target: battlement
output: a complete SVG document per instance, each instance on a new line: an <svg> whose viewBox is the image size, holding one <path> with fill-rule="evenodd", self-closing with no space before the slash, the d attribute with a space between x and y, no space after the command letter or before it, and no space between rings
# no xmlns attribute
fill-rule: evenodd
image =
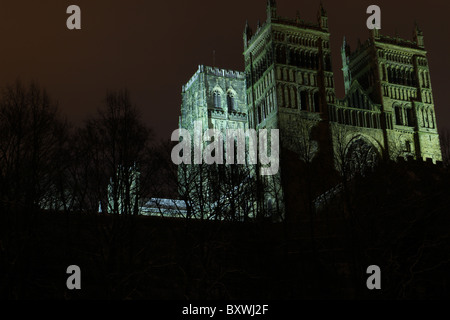
<svg viewBox="0 0 450 320"><path fill-rule="evenodd" d="M216 67L204 66L202 65L198 67L201 68L202 72L206 73L207 74L225 77L239 79L245 79L245 72L235 71L236 70L221 69Z"/></svg>
<svg viewBox="0 0 450 320"><path fill-rule="evenodd" d="M397 36L393 37L385 35L380 35L380 38L375 40L378 42L381 42L400 46L405 47L423 50L423 48L419 47L414 41L401 38Z"/></svg>
<svg viewBox="0 0 450 320"><path fill-rule="evenodd" d="M419 46L412 40L403 39L398 36L392 37L393 36L383 35L379 34L377 38L374 39L372 38L367 39L364 43L358 45L355 51L350 53L349 58L352 59L372 45L374 41L380 43L390 44L402 47L415 49L420 50L424 50L424 48Z"/></svg>
<svg viewBox="0 0 450 320"><path fill-rule="evenodd" d="M206 74L207 75L212 75L230 78L244 80L245 78L245 72L238 71L226 69L221 69L216 67L212 67L203 65L199 65L197 70L195 73L186 84L182 86L182 91L183 93L187 91L198 78L198 76L202 73Z"/></svg>

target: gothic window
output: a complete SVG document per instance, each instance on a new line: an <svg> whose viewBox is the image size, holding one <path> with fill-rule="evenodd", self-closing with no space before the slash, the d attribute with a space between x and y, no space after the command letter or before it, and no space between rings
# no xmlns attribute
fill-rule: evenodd
<svg viewBox="0 0 450 320"><path fill-rule="evenodd" d="M281 75L281 70L278 66L277 71L277 79L281 79L282 78Z"/></svg>
<svg viewBox="0 0 450 320"><path fill-rule="evenodd" d="M396 124L399 125L403 125L402 112L402 108L398 106L395 106L394 111L395 109L395 114Z"/></svg>
<svg viewBox="0 0 450 320"><path fill-rule="evenodd" d="M236 111L236 104L235 97L234 93L230 92L228 92L227 96L227 100L228 110L229 112Z"/></svg>
<svg viewBox="0 0 450 320"><path fill-rule="evenodd" d="M317 93L316 91L313 96L314 104L314 112L320 112L319 95L318 91Z"/></svg>
<svg viewBox="0 0 450 320"><path fill-rule="evenodd" d="M286 51L284 46L280 46L282 47L278 47L277 54L277 62L282 64L286 64Z"/></svg>
<svg viewBox="0 0 450 320"><path fill-rule="evenodd" d="M307 110L307 91L304 90L300 92L300 106L301 110Z"/></svg>
<svg viewBox="0 0 450 320"><path fill-rule="evenodd" d="M434 120L433 113L430 109L428 112L429 112L429 126L430 128L434 128Z"/></svg>
<svg viewBox="0 0 450 320"><path fill-rule="evenodd" d="M217 90L216 89L213 93L213 97L214 105L215 108L221 108L221 96L219 91Z"/></svg>
<svg viewBox="0 0 450 320"><path fill-rule="evenodd" d="M296 108L297 106L296 99L297 101L294 88L291 87L290 89L291 105L292 108Z"/></svg>
<svg viewBox="0 0 450 320"><path fill-rule="evenodd" d="M288 88L285 87L284 90L285 103L285 107L290 107L291 105L289 98L289 95Z"/></svg>
<svg viewBox="0 0 450 320"><path fill-rule="evenodd" d="M289 73L290 79L288 79L292 82L295 82L295 79L293 70L289 70Z"/></svg>
<svg viewBox="0 0 450 320"><path fill-rule="evenodd" d="M357 103L356 100L357 102L356 98L356 94L354 92L352 95L352 102L351 100L352 106L350 107L355 107L353 108L357 107Z"/></svg>
<svg viewBox="0 0 450 320"><path fill-rule="evenodd" d="M358 92L358 107L361 108L362 108L363 104L362 99L363 101L363 96L361 95L359 91Z"/></svg>
<svg viewBox="0 0 450 320"><path fill-rule="evenodd" d="M420 125L423 127L425 127L425 121L424 108L421 108L420 111L419 120L420 118Z"/></svg>
<svg viewBox="0 0 450 320"><path fill-rule="evenodd" d="M312 68L315 69L317 68L318 60L317 56L315 53L311 55L312 63Z"/></svg>
<svg viewBox="0 0 450 320"><path fill-rule="evenodd" d="M406 110L406 114L407 124L405 125L412 126L413 126L413 117L412 108L407 108Z"/></svg>
<svg viewBox="0 0 450 320"><path fill-rule="evenodd" d="M331 71L332 69L330 56L328 53L325 57L325 70L327 71Z"/></svg>
<svg viewBox="0 0 450 320"><path fill-rule="evenodd" d="M288 48L289 64L291 65L295 65L296 61L296 54L294 49L290 48Z"/></svg>

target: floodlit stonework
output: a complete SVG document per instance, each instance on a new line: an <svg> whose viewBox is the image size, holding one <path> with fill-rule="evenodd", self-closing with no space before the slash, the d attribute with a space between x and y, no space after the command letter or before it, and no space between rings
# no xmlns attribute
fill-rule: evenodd
<svg viewBox="0 0 450 320"><path fill-rule="evenodd" d="M180 123L180 127L193 131L194 125L194 121L201 121L204 129L248 129L247 111L247 107L245 95L245 74L242 72L225 70L201 65L197 71L182 89L182 101Z"/></svg>
<svg viewBox="0 0 450 320"><path fill-rule="evenodd" d="M436 163L442 161L429 69L423 34L417 25L414 30L412 41L383 35L378 29L368 30L370 38L352 51L345 38L341 49L345 90L345 97L341 99L336 98L327 13L321 4L318 11L316 24L304 21L298 15L293 18L279 17L275 0L267 0L267 20L253 32L248 23L244 26L243 39L245 70L240 72L200 66L189 82L183 86L180 127L191 130L195 121L201 120L204 128L223 128L280 129L281 157L284 150L294 151L302 162L312 162L318 159L327 159L339 171L344 158L351 169L364 170L381 160L414 159Z"/></svg>

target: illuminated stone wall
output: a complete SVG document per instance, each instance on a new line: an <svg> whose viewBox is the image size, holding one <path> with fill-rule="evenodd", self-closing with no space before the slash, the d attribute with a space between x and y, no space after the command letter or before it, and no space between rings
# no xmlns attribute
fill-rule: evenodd
<svg viewBox="0 0 450 320"><path fill-rule="evenodd" d="M244 73L240 72L209 67L201 65L197 71L182 89L182 100L180 124L181 128L192 130L194 121L202 121L203 129L218 129L223 130L228 128L237 129L248 129L248 123L246 111L245 88L245 78Z"/></svg>

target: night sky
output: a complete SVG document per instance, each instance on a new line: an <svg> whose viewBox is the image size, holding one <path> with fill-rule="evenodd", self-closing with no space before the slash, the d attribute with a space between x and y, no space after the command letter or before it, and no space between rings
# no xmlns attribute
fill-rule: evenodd
<svg viewBox="0 0 450 320"><path fill-rule="evenodd" d="M169 139L172 131L177 128L181 101L181 86L189 80L199 64L212 65L215 50L215 66L227 69L243 70L243 53L242 33L246 19L255 32L257 20L266 20L266 0L232 0L224 1L202 0L194 1L94 0L42 0L38 1L24 0L7 1L1 0L0 5L0 28L1 48L0 87L12 82L18 78L24 81L37 80L59 104L63 115L76 125L80 125L101 105L107 90L129 89L133 102L141 109L143 121L153 128L158 138ZM340 48L344 34L354 50L359 37L363 43L368 37L366 8L373 3L381 7L381 33L393 36L397 33L402 38L411 39L415 20L424 32L439 129L450 126L450 117L448 91L450 84L450 2L446 0L412 1L400 1L384 0L372 1L348 0L340 1L322 0L328 13L330 33L332 37L333 67L338 98L343 97L343 84L341 68ZM294 18L298 9L303 20L315 22L320 0L300 1L278 0L278 15ZM66 28L66 8L73 3L81 7L82 30L71 31Z"/></svg>

